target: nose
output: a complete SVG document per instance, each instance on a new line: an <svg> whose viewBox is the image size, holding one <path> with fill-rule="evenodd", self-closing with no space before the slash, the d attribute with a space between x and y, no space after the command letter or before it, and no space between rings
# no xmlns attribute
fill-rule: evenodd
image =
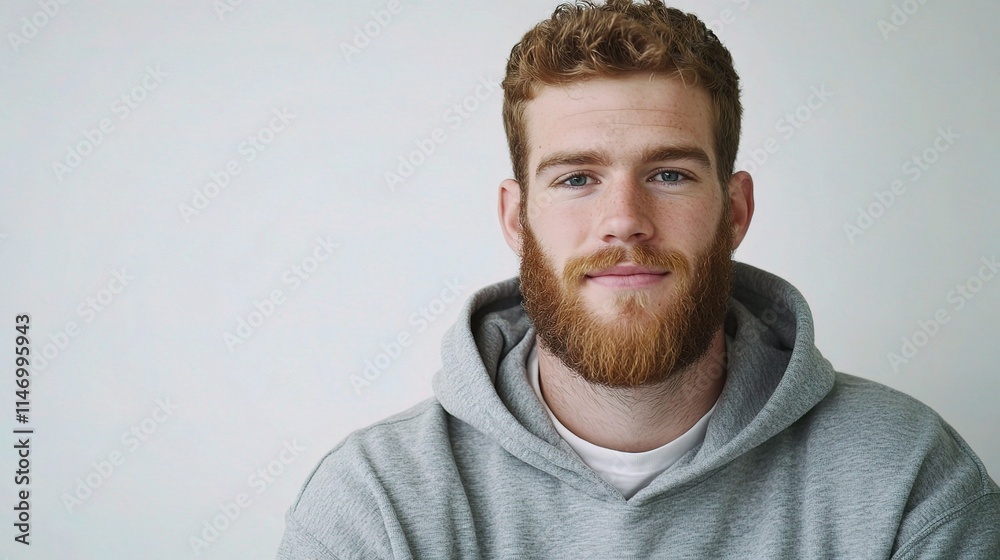
<svg viewBox="0 0 1000 560"><path fill-rule="evenodd" d="M617 181L609 187L599 201L598 220L599 234L605 243L630 245L649 240L654 235L654 222L652 218L653 204L649 192L633 179Z"/></svg>

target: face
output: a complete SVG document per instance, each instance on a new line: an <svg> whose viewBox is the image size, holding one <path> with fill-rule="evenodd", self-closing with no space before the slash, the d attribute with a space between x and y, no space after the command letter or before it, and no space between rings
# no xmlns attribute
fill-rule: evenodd
<svg viewBox="0 0 1000 560"><path fill-rule="evenodd" d="M708 94L671 77L645 74L623 78L590 80L562 88L546 87L528 104L526 118L530 143L527 200L516 200L517 223L512 223L511 184L501 188L501 219L521 254L521 282L526 306L544 347L587 380L609 386L640 386L660 382L703 356L721 326L728 305L733 249L749 220L745 199L729 196L718 183L712 141L712 116Z"/></svg>

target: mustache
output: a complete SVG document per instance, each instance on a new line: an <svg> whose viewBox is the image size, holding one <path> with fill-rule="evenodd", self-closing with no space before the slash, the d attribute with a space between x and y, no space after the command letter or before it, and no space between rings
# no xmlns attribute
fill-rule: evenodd
<svg viewBox="0 0 1000 560"><path fill-rule="evenodd" d="M589 273L610 268L619 264L628 263L644 267L665 269L678 274L683 278L688 276L692 266L688 258L681 253L676 251L662 250L644 245L634 245L627 249L617 246L610 246L604 247L591 254L574 257L567 261L563 273L563 282L568 285L574 285L578 283Z"/></svg>

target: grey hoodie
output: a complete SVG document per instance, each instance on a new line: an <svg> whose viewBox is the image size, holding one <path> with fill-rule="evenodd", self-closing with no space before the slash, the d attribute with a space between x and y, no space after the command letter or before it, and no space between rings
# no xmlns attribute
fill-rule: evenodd
<svg viewBox="0 0 1000 560"><path fill-rule="evenodd" d="M582 462L556 432L526 377L525 364L535 332L523 310L516 278L477 291L443 341L443 368L432 380L435 397L348 436L320 462L287 515L287 528L277 556L284 559L609 558L788 559L1000 559L1000 490L962 438L926 405L883 385L835 371L814 346L812 317L803 296L783 279L738 263L726 331L729 337L727 379L703 441L628 500Z"/></svg>

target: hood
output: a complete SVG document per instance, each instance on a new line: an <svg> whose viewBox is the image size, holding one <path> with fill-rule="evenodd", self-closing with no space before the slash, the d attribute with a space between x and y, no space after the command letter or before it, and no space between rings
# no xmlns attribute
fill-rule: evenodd
<svg viewBox="0 0 1000 560"><path fill-rule="evenodd" d="M735 263L732 295L726 321L727 347L727 378L702 444L685 455L629 502L643 501L670 487L717 469L781 432L813 408L833 387L836 372L814 346L814 331L811 313L802 295L791 284L774 275L742 263ZM523 309L517 277L481 289L472 296L453 327L445 335L442 347L443 368L433 377L433 392L446 412L472 426L519 459L589 493L606 498L610 486L584 464L557 433L526 377L526 361L534 340L534 327Z"/></svg>

